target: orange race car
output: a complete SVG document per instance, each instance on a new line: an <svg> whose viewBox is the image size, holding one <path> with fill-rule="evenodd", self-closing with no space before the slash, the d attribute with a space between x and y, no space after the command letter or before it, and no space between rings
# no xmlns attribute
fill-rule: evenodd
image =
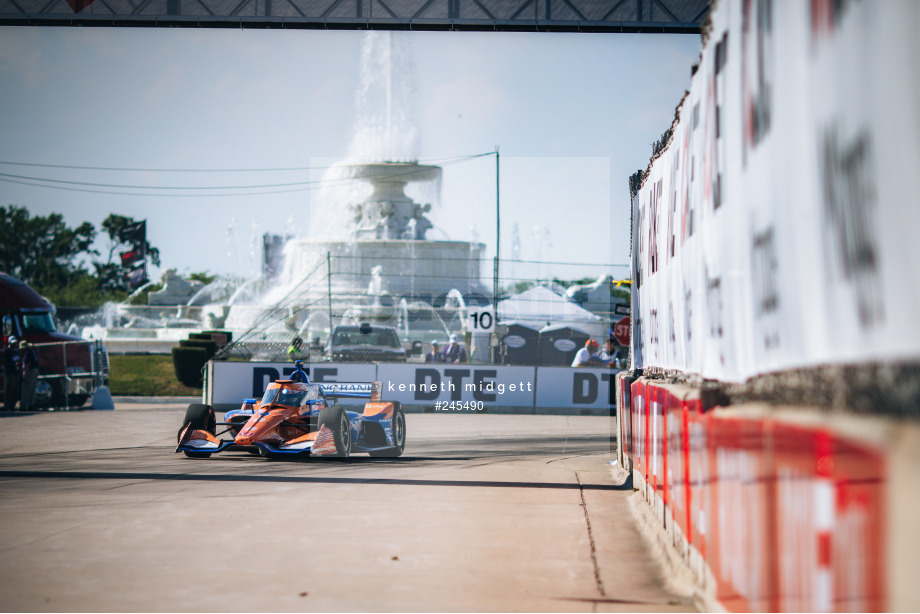
<svg viewBox="0 0 920 614"><path fill-rule="evenodd" d="M240 409L226 412L223 422L217 422L213 408L206 404L193 404L189 406L178 434L178 444L175 450L193 458L207 458L213 453L229 450L242 450L268 457L301 456L326 456L346 457L355 452L368 452L371 456L398 457L403 453L406 441L405 415L398 401L380 401L379 382L354 384L338 383L318 384L287 380L278 380L269 384L261 401L246 399ZM349 411L337 403L341 399L367 399L362 412ZM229 433L230 439L220 437Z"/></svg>

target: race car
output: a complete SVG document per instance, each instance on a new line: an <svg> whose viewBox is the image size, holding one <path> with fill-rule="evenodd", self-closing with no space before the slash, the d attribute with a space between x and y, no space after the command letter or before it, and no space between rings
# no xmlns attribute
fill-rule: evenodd
<svg viewBox="0 0 920 614"><path fill-rule="evenodd" d="M261 401L247 398L239 409L226 412L223 422L217 422L213 408L206 404L190 404L178 434L178 444L175 450L193 458L209 458L211 454L228 450L242 450L267 457L306 456L323 456L346 457L355 452L367 453L376 457L398 457L403 453L406 442L405 415L398 401L380 401L379 382L355 384L336 383L330 384L305 383L291 380L278 380L269 384ZM337 403L341 399L367 399L362 412L349 411ZM220 437L229 433L230 439Z"/></svg>

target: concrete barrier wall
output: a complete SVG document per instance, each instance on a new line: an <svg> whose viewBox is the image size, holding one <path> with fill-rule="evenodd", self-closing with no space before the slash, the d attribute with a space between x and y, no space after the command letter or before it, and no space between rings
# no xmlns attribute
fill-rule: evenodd
<svg viewBox="0 0 920 614"><path fill-rule="evenodd" d="M918 611L920 595L912 570L920 568L915 510L920 494L917 466L920 426L874 417L860 417L805 408L778 408L761 404L705 409L698 390L621 373L617 378L619 461L631 470L635 487L642 492L678 554L692 570L703 595L731 611Z"/></svg>

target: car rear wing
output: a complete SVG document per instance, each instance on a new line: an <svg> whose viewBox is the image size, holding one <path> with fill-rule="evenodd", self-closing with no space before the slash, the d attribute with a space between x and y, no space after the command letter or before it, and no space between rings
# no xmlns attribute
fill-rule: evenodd
<svg viewBox="0 0 920 614"><path fill-rule="evenodd" d="M325 397L330 398L345 398L366 399L372 401L379 401L381 398L381 383L380 381L365 383L320 383L321 388Z"/></svg>

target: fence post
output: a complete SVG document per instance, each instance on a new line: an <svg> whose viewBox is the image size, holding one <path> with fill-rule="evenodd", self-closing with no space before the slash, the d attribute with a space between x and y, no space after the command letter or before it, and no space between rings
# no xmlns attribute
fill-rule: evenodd
<svg viewBox="0 0 920 614"><path fill-rule="evenodd" d="M332 318L333 316L332 305L331 282L331 252L327 250L327 284L328 304L329 326L329 334L331 338L333 324Z"/></svg>
<svg viewBox="0 0 920 614"><path fill-rule="evenodd" d="M64 408L69 410L69 387L70 379L68 375L67 346L66 342L62 344L63 370L63 382Z"/></svg>

